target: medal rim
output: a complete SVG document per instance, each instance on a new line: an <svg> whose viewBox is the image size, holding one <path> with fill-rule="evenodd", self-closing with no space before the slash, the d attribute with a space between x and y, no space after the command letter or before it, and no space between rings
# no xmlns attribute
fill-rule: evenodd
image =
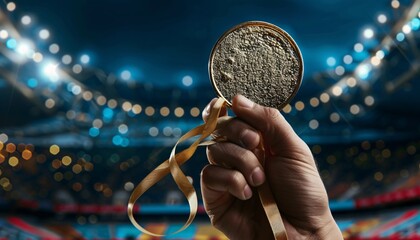
<svg viewBox="0 0 420 240"><path fill-rule="evenodd" d="M296 52L300 66L299 73L296 84L292 93L278 108L280 110L284 108L296 95L301 85L303 77L304 69L304 64L301 52L296 42L286 31L275 25L267 22L261 21L248 21L237 25L229 29L222 34L212 48L211 53L209 58L208 67L209 77L213 87L218 96L224 99L229 107L232 107L232 103L224 96L219 89L213 76L214 75L212 67L213 66L215 51L219 47L221 42L231 33L241 28L249 26L259 26L270 29L278 33L282 36L286 38L292 46L293 50Z"/></svg>

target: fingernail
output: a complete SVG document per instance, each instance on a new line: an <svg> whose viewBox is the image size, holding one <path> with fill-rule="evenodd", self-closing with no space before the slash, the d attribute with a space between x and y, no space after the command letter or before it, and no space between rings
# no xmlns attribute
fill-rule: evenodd
<svg viewBox="0 0 420 240"><path fill-rule="evenodd" d="M238 95L238 105L242 107L249 108L253 107L254 103L255 102L253 102L247 98L241 95Z"/></svg>
<svg viewBox="0 0 420 240"><path fill-rule="evenodd" d="M208 104L204 110L205 113L208 114L210 110L210 104Z"/></svg>
<svg viewBox="0 0 420 240"><path fill-rule="evenodd" d="M251 179L254 185L254 186L258 186L262 184L265 180L265 175L261 168L260 167L256 167L251 174Z"/></svg>
<svg viewBox="0 0 420 240"><path fill-rule="evenodd" d="M244 188L243 192L244 196L244 199L247 200L251 198L252 196L252 191L251 189L247 184Z"/></svg>
<svg viewBox="0 0 420 240"><path fill-rule="evenodd" d="M205 119L209 114L210 110L210 104L208 104L205 108L202 113L202 117Z"/></svg>

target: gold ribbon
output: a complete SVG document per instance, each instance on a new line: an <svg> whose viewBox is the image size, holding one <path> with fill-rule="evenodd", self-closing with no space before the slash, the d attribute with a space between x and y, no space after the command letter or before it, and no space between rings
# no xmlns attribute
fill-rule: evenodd
<svg viewBox="0 0 420 240"><path fill-rule="evenodd" d="M191 130L185 134L177 141L172 150L169 159L164 162L157 167L142 180L133 191L129 199L127 211L130 220L134 226L142 232L154 236L159 237L166 236L161 234L157 234L149 231L142 227L134 218L133 210L135 202L151 187L170 172L179 189L181 190L188 201L190 209L189 218L181 228L171 234L175 234L187 228L192 222L196 215L198 206L197 194L193 186L179 167L190 159L195 152L198 146L208 146L218 141L202 142L216 130L219 116L221 110L226 104L225 99L219 98L211 108L207 122ZM267 181L258 188L259 197L271 227L276 240L285 240L287 237L280 213ZM176 147L181 143L195 136L200 136L188 148L176 154ZM259 147L264 151L264 146L261 141ZM260 161L263 167L265 156Z"/></svg>

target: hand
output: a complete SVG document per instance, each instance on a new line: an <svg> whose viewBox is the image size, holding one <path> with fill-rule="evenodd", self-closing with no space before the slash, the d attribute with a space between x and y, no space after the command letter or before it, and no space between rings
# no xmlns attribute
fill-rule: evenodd
<svg viewBox="0 0 420 240"><path fill-rule="evenodd" d="M342 239L341 234L330 212L326 190L320 177L310 149L294 131L278 110L261 106L254 103L242 96L238 95L233 99L232 108L237 117L221 119L219 128L214 134L226 137L227 141L215 143L207 148L207 156L210 163L202 170L201 179L201 188L205 208L213 225L224 233L229 239L274 239L270 226L260 202L256 190L264 181L268 181L281 214L289 239ZM265 148L265 166L261 166L258 159L263 156L259 147L260 141L263 141ZM209 107L214 103L214 99L203 112L203 119L207 120ZM226 110L224 110L222 115L226 115Z"/></svg>

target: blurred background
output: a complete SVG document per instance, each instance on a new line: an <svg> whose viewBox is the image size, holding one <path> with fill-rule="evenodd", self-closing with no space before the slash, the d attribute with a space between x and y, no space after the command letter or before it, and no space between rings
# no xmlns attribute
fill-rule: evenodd
<svg viewBox="0 0 420 240"><path fill-rule="evenodd" d="M420 50L420 0L332 1L285 0L281 1L216 0L204 2L186 0L166 1L91 0L56 1L2 0L0 7L0 239L158 239L142 234L131 225L126 215L126 204L133 188L148 173L167 158L173 145L180 136L201 123L201 111L215 95L208 77L208 59L213 45L226 30L244 21L257 20L270 22L286 30L295 40L301 49L305 64L303 83L296 97L281 111L297 132L310 146L329 194L331 209L346 239L420 239ZM166 177L139 199L135 208L136 218L150 230L162 234L174 232L187 218L189 211L188 204L170 177ZM163 239L226 239L222 234L212 228L200 204L198 217L187 230ZM205 149L201 148L182 169L192 178L199 195L199 173L206 164Z"/></svg>

